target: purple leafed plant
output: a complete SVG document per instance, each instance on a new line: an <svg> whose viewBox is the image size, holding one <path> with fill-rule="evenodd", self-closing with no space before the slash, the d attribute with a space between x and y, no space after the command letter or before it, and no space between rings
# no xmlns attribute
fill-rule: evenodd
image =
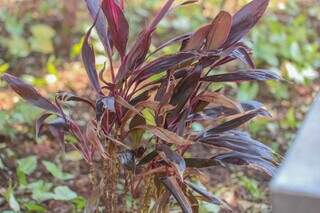
<svg viewBox="0 0 320 213"><path fill-rule="evenodd" d="M120 212L128 211L126 202L129 195L135 200L130 208L131 212L167 212L172 206L169 201L174 198L184 212L198 212L198 198L226 208L227 204L192 182L200 168L230 165L248 165L261 170L271 176L274 172L277 164L270 148L259 142L237 128L257 116L270 116L261 103L254 101L239 103L227 97L221 91L211 91L209 86L217 82L230 82L280 80L278 75L267 70L256 69L251 57L251 51L241 40L258 21L266 10L269 0L254 0L246 5L233 16L222 10L212 21L193 32L178 36L162 44L153 53L149 50L153 34L159 23L174 6L174 0L167 0L162 8L136 38L135 42L128 47L129 26L124 13L125 1L105 0L85 0L94 23L85 36L82 48L82 58L94 95L88 98L65 92L59 92L52 102L40 95L35 89L10 74L4 74L2 78L25 100L46 111L36 122L37 136L47 127L60 143L68 143L66 138L74 138L72 144L82 155L91 168L93 189L92 196L88 201L87 212L94 212L98 205L100 196L106 212ZM94 50L90 42L90 33L95 27L109 60L109 67L98 72L96 68ZM92 118L85 122L79 122L71 111L65 109L69 102L84 102L91 110ZM217 67L238 59L246 65L247 69L220 74L213 74ZM174 44L180 44L180 49L170 55L159 55L160 50ZM197 144L207 147L207 154L202 154L201 158L194 157L192 147ZM194 131L193 123L202 124L203 130ZM186 1L179 6L193 3L197 1ZM106 75L110 76L111 81L104 80ZM215 150L218 155L211 154L210 149ZM118 55L119 60L116 64L113 60Z"/></svg>

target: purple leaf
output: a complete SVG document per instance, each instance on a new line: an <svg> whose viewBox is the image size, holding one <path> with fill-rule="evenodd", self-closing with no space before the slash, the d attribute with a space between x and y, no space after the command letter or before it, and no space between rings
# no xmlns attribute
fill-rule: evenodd
<svg viewBox="0 0 320 213"><path fill-rule="evenodd" d="M228 116L237 114L239 111L237 109L224 107L225 106L220 106L218 107L208 108L204 109L200 112L191 114L189 115L187 121L195 121L210 120L214 120L224 116Z"/></svg>
<svg viewBox="0 0 320 213"><path fill-rule="evenodd" d="M58 92L56 96L57 99L64 102L70 102L68 101L78 102L82 102L87 104L94 109L95 109L95 105L92 101L85 98L81 97L69 92Z"/></svg>
<svg viewBox="0 0 320 213"><path fill-rule="evenodd" d="M198 65L199 66L196 66L192 72L179 82L175 89L171 99L170 104L177 106L175 105L183 106L188 99L192 94L196 88L200 79L201 74L202 70L202 66Z"/></svg>
<svg viewBox="0 0 320 213"><path fill-rule="evenodd" d="M126 77L128 73L136 68L142 64L148 52L150 46L151 40L151 35L153 31L145 31L140 34L140 35L134 45L129 52L125 58L119 69L119 71L116 77L116 84L118 84L122 82Z"/></svg>
<svg viewBox="0 0 320 213"><path fill-rule="evenodd" d="M271 160L273 159L273 155L271 149L265 145L258 141L251 138L250 135L244 132L234 130L232 131L228 131L223 133L215 134L205 133L203 137L199 138L199 142L210 145L216 147L225 148L229 150L236 151L236 152L249 154L253 156L260 157L267 160Z"/></svg>
<svg viewBox="0 0 320 213"><path fill-rule="evenodd" d="M82 47L82 57L83 63L85 67L86 71L90 81L91 86L94 88L97 93L101 93L101 89L98 76L96 69L95 58L95 56L93 48L89 43L89 37L94 26L93 24L88 31L84 39Z"/></svg>
<svg viewBox="0 0 320 213"><path fill-rule="evenodd" d="M272 176L275 174L276 170L276 166L271 162L258 157L249 155L244 153L234 152L230 152L213 157L213 159L217 160L223 163L228 163L238 165L247 165L252 166L256 168L262 169L264 171L269 175Z"/></svg>
<svg viewBox="0 0 320 213"><path fill-rule="evenodd" d="M213 159L199 158L184 158L184 159L186 163L187 168L205 168L215 166L217 166L222 165L219 162Z"/></svg>
<svg viewBox="0 0 320 213"><path fill-rule="evenodd" d="M167 2L159 12L149 26L145 29L139 34L138 38L123 61L119 69L119 71L116 78L116 84L118 85L123 82L126 78L128 73L132 71L143 63L147 54L148 53L151 42L151 36L155 29L158 24L161 20L166 14L171 7L174 0L168 0Z"/></svg>
<svg viewBox="0 0 320 213"><path fill-rule="evenodd" d="M165 71L175 67L194 58L194 54L190 53L179 53L174 55L164 56L153 61L141 68L140 73L136 79L140 82L146 79L155 74L157 74L163 71Z"/></svg>
<svg viewBox="0 0 320 213"><path fill-rule="evenodd" d="M52 103L47 99L43 97L40 93L31 86L22 81L18 78L14 76L7 73L5 73L2 77L2 79L6 81L13 90L24 99L30 103L36 106L45 110L59 114L59 109Z"/></svg>
<svg viewBox="0 0 320 213"><path fill-rule="evenodd" d="M151 23L148 27L149 30L153 31L159 23L166 15L170 9L174 1L175 0L167 0L166 4L163 6Z"/></svg>
<svg viewBox="0 0 320 213"><path fill-rule="evenodd" d="M251 69L247 70L241 70L236 72L230 73L207 76L201 79L202 81L213 82L233 82L252 81L257 81L276 80L280 80L281 78L279 75L273 72L267 70L257 69Z"/></svg>
<svg viewBox="0 0 320 213"><path fill-rule="evenodd" d="M208 201L213 204L220 205L222 205L222 201L216 197L214 196L205 189L199 187L195 185L190 182L186 181L187 186L191 188L193 190L201 195Z"/></svg>
<svg viewBox="0 0 320 213"><path fill-rule="evenodd" d="M93 20L97 19L95 27L99 37L104 47L106 52L109 52L111 55L112 49L110 43L110 39L107 32L107 26L106 19L102 12L98 12L100 11L100 5L101 1L99 0L85 0L87 7ZM97 16L98 14L98 18Z"/></svg>
<svg viewBox="0 0 320 213"><path fill-rule="evenodd" d="M38 138L40 136L42 129L45 124L45 120L52 115L54 114L51 113L46 113L42 115L36 120L36 138Z"/></svg>
<svg viewBox="0 0 320 213"><path fill-rule="evenodd" d="M184 213L192 213L192 207L189 200L183 192L180 185L179 184L174 176L169 176L171 177L164 177L160 178L160 179L168 191L172 194L179 204Z"/></svg>
<svg viewBox="0 0 320 213"><path fill-rule="evenodd" d="M255 110L247 112L243 115L221 124L207 131L209 133L220 133L222 132L231 130L240 126L258 115L261 109L257 109L259 110Z"/></svg>
<svg viewBox="0 0 320 213"><path fill-rule="evenodd" d="M164 48L171 45L182 41L190 38L192 34L193 33L188 33L181 35L173 38L165 42L158 47L149 55L152 55Z"/></svg>
<svg viewBox="0 0 320 213"><path fill-rule="evenodd" d="M183 180L183 174L186 168L186 164L183 158L175 152L171 150L171 148L167 145L164 144L160 144L157 146L157 150L159 154L162 158L165 161L170 165L172 165L176 170L179 175L181 180Z"/></svg>
<svg viewBox="0 0 320 213"><path fill-rule="evenodd" d="M245 64L250 67L250 68L255 69L255 65L254 62L253 62L251 57L247 50L244 48L241 47L236 49L232 52L231 57L239 58L238 59L240 60Z"/></svg>
<svg viewBox="0 0 320 213"><path fill-rule="evenodd" d="M229 36L227 40L223 45L223 47L228 47L234 44L244 37L259 20L265 11L269 3L269 0L254 0L250 2L250 3L246 5L233 16L233 21L231 29Z"/></svg>

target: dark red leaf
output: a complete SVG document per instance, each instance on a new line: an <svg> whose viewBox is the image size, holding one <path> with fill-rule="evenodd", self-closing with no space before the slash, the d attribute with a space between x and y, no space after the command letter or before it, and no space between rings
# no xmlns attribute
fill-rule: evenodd
<svg viewBox="0 0 320 213"><path fill-rule="evenodd" d="M58 108L52 103L47 99L43 97L40 93L31 86L22 81L18 78L14 76L7 73L5 73L2 77L2 79L6 81L13 90L24 99L30 103L38 107L51 112L58 113L60 112Z"/></svg>
<svg viewBox="0 0 320 213"><path fill-rule="evenodd" d="M250 2L250 3L246 5L233 16L233 21L231 29L229 36L227 40L223 45L223 47L228 47L234 44L244 37L259 20L265 11L269 3L269 0L254 0Z"/></svg>
<svg viewBox="0 0 320 213"><path fill-rule="evenodd" d="M132 71L143 63L149 49L151 41L151 35L153 31L143 31L139 36L137 40L125 58L120 67L118 73L116 77L116 84L122 83L121 82L125 79L126 79L127 74Z"/></svg>
<svg viewBox="0 0 320 213"><path fill-rule="evenodd" d="M148 27L149 30L154 30L159 23L166 15L170 9L174 1L175 0L167 0L166 4L165 4L157 14L156 16Z"/></svg>
<svg viewBox="0 0 320 213"><path fill-rule="evenodd" d="M147 28L142 31L138 37L138 38L133 46L127 55L124 59L119 69L119 71L116 78L116 84L118 85L123 82L126 78L128 73L132 72L132 71L143 63L149 49L151 41L151 36L155 29L158 24L161 20L167 13L171 7L174 0L168 0L166 4L163 7L158 13L154 19Z"/></svg>
<svg viewBox="0 0 320 213"><path fill-rule="evenodd" d="M107 19L110 32L113 41L115 46L119 53L122 59L124 58L126 51L126 47L128 39L129 30L129 26L127 21L122 11L122 10L117 3L113 0L103 0L102 3L102 8L105 15Z"/></svg>

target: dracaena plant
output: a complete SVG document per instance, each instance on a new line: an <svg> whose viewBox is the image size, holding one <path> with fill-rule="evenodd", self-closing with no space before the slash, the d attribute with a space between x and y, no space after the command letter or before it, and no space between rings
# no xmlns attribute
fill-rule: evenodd
<svg viewBox="0 0 320 213"><path fill-rule="evenodd" d="M198 212L198 198L225 207L226 203L193 182L200 174L199 169L212 166L247 165L259 169L271 176L274 172L277 164L271 149L238 128L256 116L270 116L259 101L251 101L239 103L227 97L219 90L210 90L210 85L220 82L231 82L279 80L280 76L267 70L256 69L251 57L251 51L241 40L258 21L266 10L269 0L253 0L232 16L228 12L222 11L209 23L192 32L174 38L163 43L154 52L150 51L151 40L158 24L166 14L176 7L196 2L189 0L177 5L173 0L167 0L161 9L141 32L128 48L129 25L124 14L125 1L105 0L86 0L87 5L93 20L93 24L86 34L82 45L82 60L94 94L89 98L66 92L59 92L52 102L40 95L35 89L10 74L4 74L3 78L23 99L47 111L36 121L36 131L38 136L46 126L60 143L65 143L73 137L71 144L79 151L92 170L93 196L89 199L87 211L95 211L100 196L106 212L119 212L126 211L126 197L130 196L135 200L129 211L154 212L166 212L177 203L184 212ZM94 49L90 42L90 33L95 28L104 47L108 61L108 66L100 71L96 70ZM90 108L92 117L84 123L74 107L65 108L71 102L83 102ZM246 65L246 69L216 74L217 67L237 59ZM161 55L161 49L180 43L180 48L172 55ZM197 149L193 149L193 145L204 145L207 153L201 153L201 158L194 156ZM193 128L195 123L202 126L201 130ZM106 80L106 75L110 75L110 81Z"/></svg>

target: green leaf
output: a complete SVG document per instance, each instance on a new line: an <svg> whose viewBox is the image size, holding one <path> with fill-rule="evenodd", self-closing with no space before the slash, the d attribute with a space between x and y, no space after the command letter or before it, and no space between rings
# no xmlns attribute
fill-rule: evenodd
<svg viewBox="0 0 320 213"><path fill-rule="evenodd" d="M31 156L18 160L17 161L18 167L17 169L27 175L29 175L35 171L37 167L37 160L36 156Z"/></svg>
<svg viewBox="0 0 320 213"><path fill-rule="evenodd" d="M27 185L27 178L26 174L19 169L17 169L17 172L16 172L18 180L20 185L23 186Z"/></svg>
<svg viewBox="0 0 320 213"><path fill-rule="evenodd" d="M11 66L7 63L3 63L5 64L1 64L0 67L0 74L1 74L5 73L9 68Z"/></svg>
<svg viewBox="0 0 320 213"><path fill-rule="evenodd" d="M74 151L72 151L65 153L65 157L64 155L65 160L72 161L78 161L82 159L83 159L83 158L80 152L76 150Z"/></svg>
<svg viewBox="0 0 320 213"><path fill-rule="evenodd" d="M39 204L33 203L28 203L23 206L29 211L27 212L30 212L41 213L46 212L46 208L43 206Z"/></svg>
<svg viewBox="0 0 320 213"><path fill-rule="evenodd" d="M53 163L48 161L42 161L42 163L51 174L55 177L61 180L68 180L74 178L74 175L67 173L65 173L60 169Z"/></svg>
<svg viewBox="0 0 320 213"><path fill-rule="evenodd" d="M17 57L25 57L29 55L30 51L29 45L28 44L26 40L20 37L18 37L14 36L6 41L5 44L9 50L10 54Z"/></svg>
<svg viewBox="0 0 320 213"><path fill-rule="evenodd" d="M252 199L258 200L262 198L263 196L263 192L259 189L257 181L253 179L249 179L248 177L242 175L242 176L239 177L240 183L251 195L254 198Z"/></svg>
<svg viewBox="0 0 320 213"><path fill-rule="evenodd" d="M78 197L72 200L72 202L76 210L80 212L81 211L85 208L86 204L86 199L84 197L78 196Z"/></svg>
<svg viewBox="0 0 320 213"><path fill-rule="evenodd" d="M0 159L0 170L4 169L5 167L3 162L1 158Z"/></svg>
<svg viewBox="0 0 320 213"><path fill-rule="evenodd" d="M239 89L238 88L237 100L242 101L254 100L258 94L259 90L259 87L257 83L253 83L245 82L246 83L241 83Z"/></svg>
<svg viewBox="0 0 320 213"><path fill-rule="evenodd" d="M59 186L54 189L54 198L55 200L59 200L66 201L75 199L77 196L77 194L68 187L66 186Z"/></svg>
<svg viewBox="0 0 320 213"><path fill-rule="evenodd" d="M49 26L48 25L40 24L36 24L38 25L33 25L31 28L32 36L30 39L31 46L32 50L40 52L46 54L53 52L54 49L52 39L55 35L55 30Z"/></svg>
<svg viewBox="0 0 320 213"><path fill-rule="evenodd" d="M142 110L142 114L145 119L147 125L155 126L156 124L154 116L154 112L153 110L149 108L146 108Z"/></svg>
<svg viewBox="0 0 320 213"><path fill-rule="evenodd" d="M10 181L8 189L4 193L3 195L7 201L11 209L17 212L21 211L20 210L20 206L18 202L15 197L14 193L14 189L13 189L11 181Z"/></svg>
<svg viewBox="0 0 320 213"><path fill-rule="evenodd" d="M31 184L28 185L29 190L33 191L32 192L32 199L33 199L39 202L45 201L51 199L53 199L54 195L53 193L49 192L51 189L53 185L54 184L47 182L45 182L42 180L31 183Z"/></svg>

